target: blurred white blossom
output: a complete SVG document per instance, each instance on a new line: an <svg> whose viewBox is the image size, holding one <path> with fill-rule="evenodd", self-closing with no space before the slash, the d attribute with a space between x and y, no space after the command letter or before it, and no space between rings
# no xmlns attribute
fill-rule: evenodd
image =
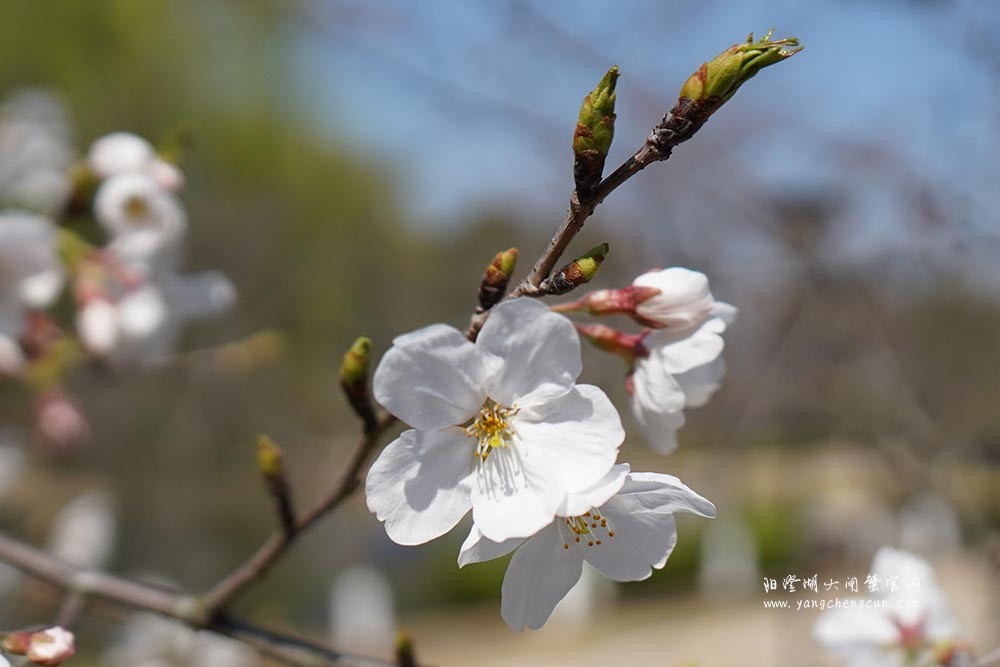
<svg viewBox="0 0 1000 667"><path fill-rule="evenodd" d="M14 95L0 106L0 205L47 213L59 207L67 199L72 186L70 176L73 154L68 124L63 107L55 96L42 90L27 90Z"/></svg>
<svg viewBox="0 0 1000 667"><path fill-rule="evenodd" d="M178 623L151 614L139 613L131 616L124 626L118 643L105 653L102 663L110 667L256 667L263 664L254 651L237 641L206 631L194 631Z"/></svg>
<svg viewBox="0 0 1000 667"><path fill-rule="evenodd" d="M24 331L26 310L46 307L56 299L63 286L64 272L59 259L57 245L58 233L51 221L41 215L11 210L0 212L0 372L18 373L24 361L17 339Z"/></svg>
<svg viewBox="0 0 1000 667"><path fill-rule="evenodd" d="M48 547L48 551L58 558L85 569L102 569L107 565L115 547L117 535L117 523L114 502L108 493L101 491L90 491L76 498L60 510L53 521Z"/></svg>
<svg viewBox="0 0 1000 667"><path fill-rule="evenodd" d="M923 560L908 552L884 546L875 556L870 573L878 589L871 591L870 603L854 607L836 607L825 610L814 627L814 638L826 649L843 660L846 667L903 667L907 665L948 665L937 656L947 655L947 649L959 639L957 623L951 613L945 593L938 587L933 569Z"/></svg>
<svg viewBox="0 0 1000 667"><path fill-rule="evenodd" d="M87 158L88 165L95 175L102 179L124 174L145 174L165 190L176 191L183 185L183 175L176 166L158 157L152 144L144 138L129 132L113 132L97 139L90 147Z"/></svg>

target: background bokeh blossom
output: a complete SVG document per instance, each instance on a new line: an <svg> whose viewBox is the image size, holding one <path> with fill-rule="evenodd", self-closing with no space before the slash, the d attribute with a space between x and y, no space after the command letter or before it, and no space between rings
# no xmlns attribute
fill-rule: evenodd
<svg viewBox="0 0 1000 667"><path fill-rule="evenodd" d="M1000 7L970 0L890 0L598 2L396 3L378 0L215 3L105 0L88 3L4 2L0 34L0 155L0 204L39 211L65 196L67 168L99 137L116 130L136 132L182 166L187 228L182 275L219 270L241 297L227 316L188 325L172 341L181 352L168 364L124 372L98 363L75 373L64 394L46 398L68 443L89 428L86 444L54 447L34 427L33 398L15 383L0 383L4 454L0 459L0 525L30 540L125 575L156 577L203 590L255 548L274 524L271 507L254 468L255 435L266 431L282 444L297 496L307 499L326 484L355 436L356 423L338 392L339 357L357 335L368 335L380 357L394 336L436 322L465 325L483 268L496 252L516 244L529 264L562 217L572 182L570 140L580 100L612 63L620 67L613 165L629 154L668 107L690 70L751 30L798 35L807 51L747 86L668 162L629 182L586 223L578 251L608 240L611 250L591 288L621 288L652 267L685 266L709 275L714 297L741 309L726 338L727 377L709 405L687 410L678 451L665 459L648 450L629 411L622 363L585 346L582 381L604 387L622 415L628 435L622 450L634 469L675 474L717 505L717 520L678 516L679 541L667 567L642 584L617 586L586 574L541 633L512 636L496 612L506 559L456 570L455 557L466 531L417 549L394 546L360 497L310 535L238 606L254 615L385 655L396 621L412 630L420 657L439 665L732 664L784 667L836 664L810 637L819 612L763 609L765 598L803 599L803 593L764 592L764 577L862 578L881 545L903 546L931 562L966 640L983 652L998 644L1000 535L1000 195L994 185L1000 175ZM77 666L98 665L102 655L130 655L161 630L121 634L117 611L99 605L77 628ZM52 591L0 568L0 627L13 627L51 613ZM206 354L262 330L279 332L282 345ZM187 647L203 640L183 633L164 653L173 664L196 664ZM346 605L371 621L365 627L326 627ZM59 536L75 530L105 537L74 552ZM35 123L10 127L26 104ZM24 164L40 177L26 184Z"/></svg>

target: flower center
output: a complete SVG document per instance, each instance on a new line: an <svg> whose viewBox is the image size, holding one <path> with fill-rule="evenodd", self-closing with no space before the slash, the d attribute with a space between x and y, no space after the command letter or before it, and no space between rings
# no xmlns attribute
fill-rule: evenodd
<svg viewBox="0 0 1000 667"><path fill-rule="evenodd" d="M149 213L149 207L148 203L144 197L136 196L132 196L125 200L123 207L125 215L134 223L138 223Z"/></svg>
<svg viewBox="0 0 1000 667"><path fill-rule="evenodd" d="M563 549L569 549L570 543L585 545L591 547L602 545L605 539L613 539L615 535L613 528L608 522L607 518L601 515L598 510L594 509L579 516L562 518L563 524L560 524L560 534L563 538Z"/></svg>
<svg viewBox="0 0 1000 667"><path fill-rule="evenodd" d="M517 409L504 407L490 401L487 401L471 424L466 429L466 434L477 441L476 456L485 461L491 452L498 448L507 448L510 444L513 437L513 430L511 424L511 418L517 413Z"/></svg>

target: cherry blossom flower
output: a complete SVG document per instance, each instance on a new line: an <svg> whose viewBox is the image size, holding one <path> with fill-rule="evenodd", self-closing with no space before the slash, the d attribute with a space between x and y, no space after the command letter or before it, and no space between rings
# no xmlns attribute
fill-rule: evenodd
<svg viewBox="0 0 1000 667"><path fill-rule="evenodd" d="M565 513L527 540L513 539L498 542L486 539L475 524L460 551L459 566L490 560L514 551L502 585L501 616L513 630L537 629L543 626L559 602L579 580L584 562L614 581L636 581L648 578L653 570L664 567L676 543L677 533L673 513L688 512L710 518L715 516L715 506L671 475L652 473L630 473L627 465L618 465L599 483L585 492L573 495Z"/></svg>
<svg viewBox="0 0 1000 667"><path fill-rule="evenodd" d="M122 174L132 173L143 174L153 179L162 189L176 192L183 184L183 175L176 166L158 157L152 144L145 139L129 132L114 132L97 139L90 147L87 159L89 167L99 178L103 179Z"/></svg>
<svg viewBox="0 0 1000 667"><path fill-rule="evenodd" d="M110 236L110 242L107 248L120 262L144 274L153 274L159 271L175 269L179 258L180 247L187 230L187 216L181 203L176 197L162 188L150 176L140 173L127 172L110 177L102 184L95 196L94 215Z"/></svg>
<svg viewBox="0 0 1000 667"><path fill-rule="evenodd" d="M877 552L870 568L878 589L872 592L870 600L876 603L869 606L829 608L823 612L814 628L814 638L829 651L843 659L848 667L901 667L912 664L929 665L947 665L938 657L949 654L947 647L957 648L958 630L956 622L950 611L945 593L938 587L933 569L923 560L908 552L884 546Z"/></svg>
<svg viewBox="0 0 1000 667"><path fill-rule="evenodd" d="M373 379L374 397L393 414L412 427L387 446L369 472L366 484L368 508L384 522L389 537L400 544L420 544L445 534L471 509L478 529L493 541L528 536L551 522L556 513L565 510L570 497L591 487L611 469L625 435L618 414L606 395L598 387L574 384L582 368L579 339L571 323L534 300L516 299L497 306L473 345L456 328L435 324L397 338L376 369Z"/></svg>
<svg viewBox="0 0 1000 667"><path fill-rule="evenodd" d="M45 308L56 299L63 286L64 273L57 254L57 229L46 217L12 210L0 213L0 372L16 373L24 362L23 355L17 341L25 326L25 309Z"/></svg>

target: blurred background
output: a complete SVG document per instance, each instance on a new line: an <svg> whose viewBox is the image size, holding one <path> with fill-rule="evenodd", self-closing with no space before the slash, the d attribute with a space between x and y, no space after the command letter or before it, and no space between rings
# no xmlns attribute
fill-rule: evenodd
<svg viewBox="0 0 1000 667"><path fill-rule="evenodd" d="M62 101L80 154L100 134L123 129L184 149L185 201L191 221L186 269L220 268L235 282L240 301L230 316L186 329L177 363L123 374L83 368L68 384L93 424L89 443L70 449L48 447L33 430L30 403L17 383L0 386L2 527L43 546L71 507L116 574L156 577L190 591L202 591L250 554L273 528L273 511L253 465L256 434L268 433L284 446L297 500L304 506L330 482L358 430L336 384L340 356L357 335L369 335L380 355L395 335L435 321L465 325L483 269L496 251L515 245L528 266L561 220L572 185L570 139L580 101L612 63L621 68L611 168L636 150L694 68L752 30L801 37L806 51L753 80L688 143L615 193L588 223L573 250L608 241L612 250L593 286L620 287L649 267L683 265L709 274L716 297L740 307L740 319L727 335L728 379L710 405L690 412L677 454L659 459L635 436L622 449L635 468L674 473L718 505L714 522L681 516L679 543L666 568L644 583L619 586L587 579L541 633L511 634L499 616L499 591L506 560L457 570L454 560L465 531L416 549L394 546L359 497L305 538L271 576L236 606L246 615L377 654L389 654L396 624L412 630L420 658L435 665L729 664L786 666L831 664L809 636L818 612L764 609L763 577L863 577L877 548L888 543L912 549L935 564L967 638L982 653L1000 644L1000 192L1000 5L970 0L648 1L593 3L536 1L395 3L380 0L215 3L211 2L1 3L0 96L42 87ZM0 626L47 618L57 601L51 591L6 571L0 577ZM263 330L281 332L284 355L245 370L221 369L196 353ZM103 651L122 640L119 611L97 605L79 626L80 664L104 664ZM631 428L621 364L587 348L584 379L607 388Z"/></svg>

